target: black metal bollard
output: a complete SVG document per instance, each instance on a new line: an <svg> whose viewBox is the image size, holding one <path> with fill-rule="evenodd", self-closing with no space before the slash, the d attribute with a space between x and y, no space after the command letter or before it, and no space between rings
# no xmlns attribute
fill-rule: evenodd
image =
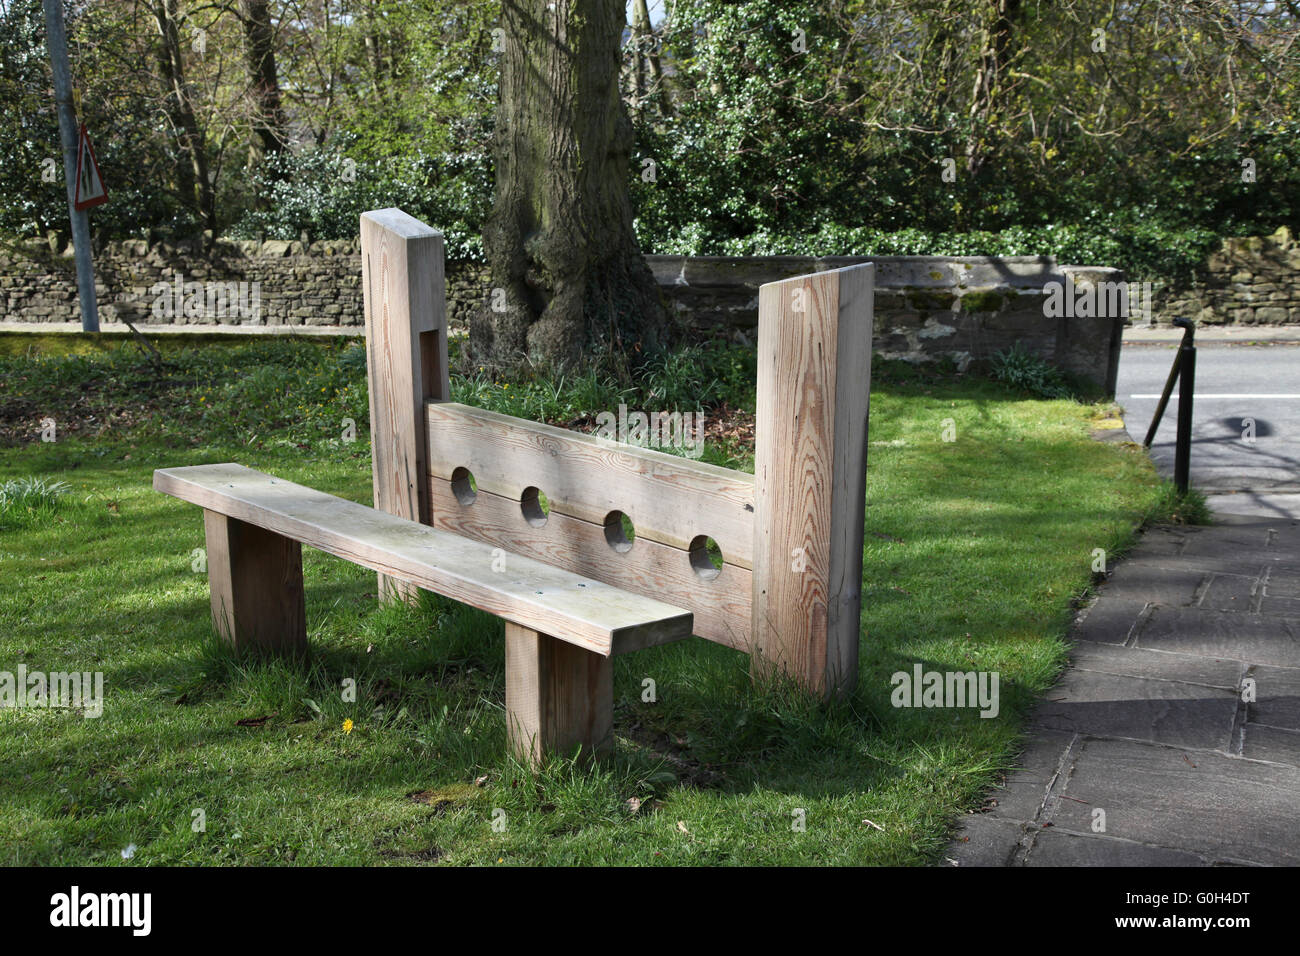
<svg viewBox="0 0 1300 956"><path fill-rule="evenodd" d="M1180 494L1186 494L1189 487L1190 451L1193 411L1196 350L1192 336L1194 330L1189 326L1179 350L1178 362L1180 381L1174 476L1175 484Z"/></svg>
<svg viewBox="0 0 1300 956"><path fill-rule="evenodd" d="M1184 335L1172 366L1142 446L1150 449L1165 412L1175 384L1179 379L1182 355L1182 350L1191 343L1194 332L1194 325L1190 320L1183 318L1174 318L1172 324L1184 330Z"/></svg>

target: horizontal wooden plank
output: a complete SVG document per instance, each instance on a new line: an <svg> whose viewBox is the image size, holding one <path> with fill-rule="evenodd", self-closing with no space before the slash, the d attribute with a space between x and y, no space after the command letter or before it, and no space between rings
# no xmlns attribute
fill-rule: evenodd
<svg viewBox="0 0 1300 956"><path fill-rule="evenodd" d="M459 404L430 402L426 406L429 470L433 477L450 479L458 467L468 468L480 489L517 501L525 487L539 487L556 512L600 525L611 511L622 511L632 520L637 536L684 550L697 535L712 536L732 564L752 568L754 535L752 475L684 458Z"/></svg>
<svg viewBox="0 0 1300 956"><path fill-rule="evenodd" d="M231 463L155 470L154 489L276 533L339 557L487 611L512 622L607 656L689 636L693 626L690 612L641 595L630 593L521 555L502 555L490 546Z"/></svg>
<svg viewBox="0 0 1300 956"><path fill-rule="evenodd" d="M430 477L429 496L434 527L551 564L622 589L668 601L694 613L694 635L738 649L748 650L751 629L752 571L726 562L716 577L705 579L693 569L688 552L639 537L628 552L616 553L606 541L603 526L552 510L542 527L530 524L523 514L520 502L480 489L472 504L461 504L447 480Z"/></svg>

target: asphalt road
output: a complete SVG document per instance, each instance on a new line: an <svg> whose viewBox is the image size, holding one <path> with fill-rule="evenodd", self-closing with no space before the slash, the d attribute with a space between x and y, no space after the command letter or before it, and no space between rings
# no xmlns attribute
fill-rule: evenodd
<svg viewBox="0 0 1300 956"><path fill-rule="evenodd" d="M1245 346L1204 343L1197 348L1193 437L1190 459L1192 485L1206 492L1300 492L1300 343ZM1172 346L1125 343L1120 359L1116 399L1125 409L1126 428L1135 441L1143 441L1176 352ZM1160 472L1172 478L1178 404L1176 387L1150 452ZM1254 420L1254 442L1245 436L1249 418Z"/></svg>

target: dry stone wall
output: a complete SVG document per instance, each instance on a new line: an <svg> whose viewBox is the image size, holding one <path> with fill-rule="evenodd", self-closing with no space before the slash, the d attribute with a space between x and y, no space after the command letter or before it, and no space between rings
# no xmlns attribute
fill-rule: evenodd
<svg viewBox="0 0 1300 956"><path fill-rule="evenodd" d="M1220 246L1191 277L1169 283L1157 297L1156 321L1166 323L1177 317L1187 317L1207 325L1266 325L1300 324L1300 247L1285 226L1271 236L1224 239Z"/></svg>
<svg viewBox="0 0 1300 956"><path fill-rule="evenodd" d="M1114 270L1061 266L1049 257L701 257L649 256L648 261L672 310L688 325L745 338L756 324L759 285L787 277L867 261L877 263L875 350L886 357L918 363L949 359L961 368L1017 343L1104 387L1112 388L1123 316L1113 307L1085 313L1051 308L1048 295L1053 284L1069 289L1092 282L1118 284L1124 278ZM96 253L96 270L101 319L106 326L123 317L136 324L360 327L363 321L359 250L356 241L289 242L218 242L206 251L199 243L151 244L141 240L111 243ZM0 321L39 323L79 321L72 257L52 254L42 243L0 246ZM447 262L447 292L452 328L466 328L470 314L489 296L485 266L477 262Z"/></svg>

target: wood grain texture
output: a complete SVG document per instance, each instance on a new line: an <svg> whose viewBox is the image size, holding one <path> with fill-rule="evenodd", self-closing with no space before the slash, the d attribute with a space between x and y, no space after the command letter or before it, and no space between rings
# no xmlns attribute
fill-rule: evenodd
<svg viewBox="0 0 1300 956"><path fill-rule="evenodd" d="M639 536L628 553L616 553L606 541L603 526L552 510L543 526L530 525L523 516L519 501L492 494L481 487L473 504L461 505L447 480L430 477L430 499L433 515L432 526L567 570L625 590L666 601L693 613L695 636L749 652L752 621L752 574L748 569L725 563L716 578L704 579L692 568L689 553Z"/></svg>
<svg viewBox="0 0 1300 956"><path fill-rule="evenodd" d="M449 480L457 467L469 468L479 488L516 501L526 486L537 486L547 495L553 511L600 525L610 511L622 511L633 520L637 536L685 550L696 535L713 536L729 563L745 568L752 567L754 539L753 476L725 468L450 402L426 405L430 475Z"/></svg>
<svg viewBox="0 0 1300 956"><path fill-rule="evenodd" d="M753 618L756 669L779 668L809 689L828 696L855 686L860 632L860 605L874 265L864 264L763 285L760 290L758 341L758 400L756 418L755 503L756 507Z"/></svg>
<svg viewBox="0 0 1300 956"><path fill-rule="evenodd" d="M213 511L204 510L206 556L210 588L212 620L217 632L239 652L256 651L301 656L308 652L300 543L275 533Z"/></svg>
<svg viewBox="0 0 1300 956"><path fill-rule="evenodd" d="M363 213L360 226L375 508L414 521L428 521L425 481L427 434L423 424L424 402L450 398L442 234L395 208ZM409 598L400 582L388 581L381 575L379 592L383 600L396 593Z"/></svg>
<svg viewBox="0 0 1300 956"><path fill-rule="evenodd" d="M547 752L569 757L578 749L587 756L596 756L612 744L613 692L612 660L546 634L507 622L505 638L506 702L508 741L517 758L536 766Z"/></svg>
<svg viewBox="0 0 1300 956"><path fill-rule="evenodd" d="M650 598L636 595L520 555L506 555L502 566L498 549L231 463L156 470L153 488L212 511L267 530L480 609L604 655L684 638L693 631L690 612Z"/></svg>

